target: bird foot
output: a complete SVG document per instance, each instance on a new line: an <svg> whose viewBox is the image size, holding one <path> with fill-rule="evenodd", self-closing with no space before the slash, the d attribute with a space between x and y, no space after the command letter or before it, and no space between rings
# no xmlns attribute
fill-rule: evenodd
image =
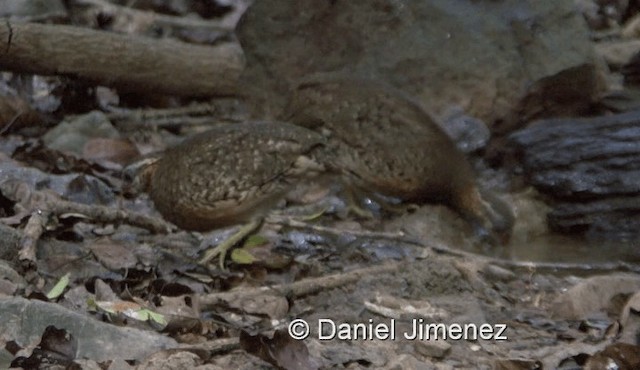
<svg viewBox="0 0 640 370"><path fill-rule="evenodd" d="M367 219L373 219L376 217L376 213L370 209L367 209L354 202L350 201L348 203L347 210L347 214L353 214L360 218Z"/></svg>
<svg viewBox="0 0 640 370"><path fill-rule="evenodd" d="M207 265L210 261L216 257L218 257L219 265L222 270L224 270L224 263L227 252L242 240L254 232L259 227L263 220L255 220L242 226L238 231L212 249L207 250L204 255L199 261L199 264L203 265Z"/></svg>

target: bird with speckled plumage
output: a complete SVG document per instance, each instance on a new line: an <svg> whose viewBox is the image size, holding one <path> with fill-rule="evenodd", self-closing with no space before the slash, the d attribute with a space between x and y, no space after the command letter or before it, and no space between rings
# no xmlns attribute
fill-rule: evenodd
<svg viewBox="0 0 640 370"><path fill-rule="evenodd" d="M436 201L448 204L474 225L480 233L496 233L502 241L510 234L513 223L513 215L509 206L496 196L479 188L476 182L474 171L464 155L421 105L403 92L388 85L370 80L348 77L317 75L305 79L296 87L284 116L287 121L315 131L326 137L328 152L332 154L331 163L355 187L412 202Z"/></svg>
<svg viewBox="0 0 640 370"><path fill-rule="evenodd" d="M222 267L226 251L258 226L261 219L299 182L315 178L324 172L324 166L315 160L314 154L324 148L325 138L321 135L301 127L281 122L249 122L233 124L222 124L185 140L180 144L165 151L160 158L147 164L141 174L144 180L142 185L149 193L157 210L169 221L186 230L203 231L239 224L247 224L238 234L208 253L200 262L207 262L219 254Z"/></svg>

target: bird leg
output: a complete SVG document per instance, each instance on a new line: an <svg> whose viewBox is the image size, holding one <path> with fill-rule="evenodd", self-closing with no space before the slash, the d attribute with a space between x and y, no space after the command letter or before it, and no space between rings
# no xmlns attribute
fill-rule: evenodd
<svg viewBox="0 0 640 370"><path fill-rule="evenodd" d="M218 255L220 268L224 269L225 258L228 251L239 242L254 232L262 223L262 219L257 219L245 224L235 233L212 249L207 250L204 255L199 261L199 264L205 265Z"/></svg>
<svg viewBox="0 0 640 370"><path fill-rule="evenodd" d="M366 209L360 205L360 200L365 198L364 194L361 190L356 188L352 186L344 186L344 191L345 199L347 203L347 212L352 213L359 217L367 219L374 219L374 212L370 209Z"/></svg>
<svg viewBox="0 0 640 370"><path fill-rule="evenodd" d="M481 241L489 243L491 245L503 245L507 243L511 235L515 218L513 211L507 203L492 192L478 187L472 183L456 193L456 197L453 200L454 207L472 226L475 234Z"/></svg>

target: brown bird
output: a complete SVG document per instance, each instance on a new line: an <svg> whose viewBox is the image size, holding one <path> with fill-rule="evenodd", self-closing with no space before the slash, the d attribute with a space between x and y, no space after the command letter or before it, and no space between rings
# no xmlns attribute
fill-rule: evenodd
<svg viewBox="0 0 640 370"><path fill-rule="evenodd" d="M249 223L235 235L206 255L200 262L207 262L220 253L221 267L226 251L260 224L259 220L299 181L314 177L325 170L323 166L313 160L314 152L323 147L325 140L321 135L298 126L279 122L254 122L248 123L221 125L186 140L165 152L160 159L147 167L146 174L148 181L147 187L156 208L165 218L183 229L199 231L205 231L236 224Z"/></svg>
<svg viewBox="0 0 640 370"><path fill-rule="evenodd" d="M490 231L500 235L500 239L509 234L513 223L513 215L509 206L491 193L479 190L472 167L453 142L422 107L403 92L384 84L368 80L333 76L315 76L302 81L296 88L285 114L285 119L295 124L317 131L328 138L327 152L333 154L329 160L335 168L344 174L355 187L413 202L438 201L448 204L474 225L478 231L486 235Z"/></svg>

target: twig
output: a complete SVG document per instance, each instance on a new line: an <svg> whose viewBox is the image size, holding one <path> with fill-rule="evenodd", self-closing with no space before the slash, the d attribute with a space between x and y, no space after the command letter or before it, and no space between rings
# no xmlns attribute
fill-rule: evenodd
<svg viewBox="0 0 640 370"><path fill-rule="evenodd" d="M391 233L387 232L377 232L365 230L354 230L342 229L312 224L296 220L289 217L283 217L275 215L270 215L266 220L266 222L295 228L305 229L320 233L325 233L338 236L351 235L356 237L376 239L382 239L389 240L422 246L426 246L424 243L416 239L408 237L402 232Z"/></svg>
<svg viewBox="0 0 640 370"><path fill-rule="evenodd" d="M100 205L89 205L72 202L61 199L56 195L47 192L34 190L26 183L16 180L8 180L0 184L1 191L3 195L19 204L33 214L40 214L44 217L50 214L58 216L68 213L82 214L95 221L109 223L122 222L149 230L155 232L166 233L175 227L163 220L155 218L142 214L125 210L117 209ZM34 219L34 231L37 224Z"/></svg>
<svg viewBox="0 0 640 370"><path fill-rule="evenodd" d="M67 213L77 213L82 214L95 221L107 223L116 223L123 222L127 224L145 229L154 232L163 233L167 233L175 227L161 219L148 216L143 214L115 208L98 205L89 205L62 200L58 200L47 205L54 214L59 215Z"/></svg>
<svg viewBox="0 0 640 370"><path fill-rule="evenodd" d="M115 110L107 114L108 119L118 126L127 126L123 128L129 128L137 126L148 126L165 127L197 125L209 125L216 122L240 122L248 119L249 115L230 100L230 105L226 107L227 99L220 101L217 100L212 102L192 104L185 107L162 109L121 109Z"/></svg>
<svg viewBox="0 0 640 370"><path fill-rule="evenodd" d="M609 271L614 270L640 273L640 267L623 261L608 262L593 264L554 262L520 261L508 260L469 252L439 244L430 243L414 238L408 237L403 232L393 233L388 233L374 232L365 230L357 231L334 228L310 224L292 219L288 217L281 217L272 215L267 218L267 222L293 227L307 229L315 232L326 233L333 235L352 235L358 237L385 239L411 244L428 248L438 253L459 257L467 258L486 263L516 269L532 269L552 271L556 271L560 270L567 271Z"/></svg>
<svg viewBox="0 0 640 370"><path fill-rule="evenodd" d="M235 350L240 349L239 338L235 337L236 338L225 338L207 341L202 343L188 344L181 344L176 347L188 351L190 350L205 351L211 356L215 356L228 353Z"/></svg>
<svg viewBox="0 0 640 370"><path fill-rule="evenodd" d="M45 230L45 227L50 215L48 211L36 210L29 218L20 242L21 247L18 256L20 261L36 262L36 248L37 242L42 234Z"/></svg>
<svg viewBox="0 0 640 370"><path fill-rule="evenodd" d="M203 309L210 309L220 304L243 298L268 294L274 294L285 295L293 298L312 294L325 289L331 289L354 283L365 277L373 276L393 272L405 267L407 263L401 262L392 262L376 266L363 268L347 272L339 273L321 277L306 279L290 284L282 284L269 287L249 288L234 290L227 292L207 294L199 297L199 303Z"/></svg>
<svg viewBox="0 0 640 370"><path fill-rule="evenodd" d="M454 256L468 258L480 262L516 269L524 269L528 270L532 269L555 272L560 271L587 271L591 272L604 271L626 271L640 273L640 266L635 265L622 261L609 262L589 264L581 263L552 262L530 261L521 261L509 260L483 255L452 248L442 245L425 245L424 246L436 252Z"/></svg>

